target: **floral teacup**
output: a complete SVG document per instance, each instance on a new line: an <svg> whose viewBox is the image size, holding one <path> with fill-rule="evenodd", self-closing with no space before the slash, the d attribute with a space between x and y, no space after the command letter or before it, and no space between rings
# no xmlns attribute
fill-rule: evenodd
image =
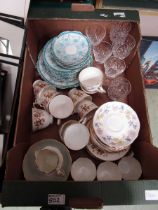
<svg viewBox="0 0 158 210"><path fill-rule="evenodd" d="M86 118L89 119L92 117L93 117L94 111L99 107L91 101L86 99L86 100L81 101L78 105L77 108L77 113L79 114L80 118L80 122L84 121Z"/></svg>
<svg viewBox="0 0 158 210"><path fill-rule="evenodd" d="M48 109L50 101L56 96L60 94L61 93L57 92L55 87L51 86L47 86L41 90L38 94L36 98L35 105L36 103L38 104L42 107L47 111L49 112L49 107Z"/></svg>
<svg viewBox="0 0 158 210"><path fill-rule="evenodd" d="M44 110L35 108L32 108L32 130L35 131L48 127L49 125L53 123L53 116L49 114L49 113Z"/></svg>
<svg viewBox="0 0 158 210"><path fill-rule="evenodd" d="M74 88L70 90L68 94L69 96L72 100L74 104L74 111L77 112L77 107L80 102L86 99L92 101L92 97L84 92L84 91Z"/></svg>
<svg viewBox="0 0 158 210"><path fill-rule="evenodd" d="M48 83L39 79L40 80L35 80L33 84L33 89L35 97L36 97L43 88L47 86L50 86Z"/></svg>

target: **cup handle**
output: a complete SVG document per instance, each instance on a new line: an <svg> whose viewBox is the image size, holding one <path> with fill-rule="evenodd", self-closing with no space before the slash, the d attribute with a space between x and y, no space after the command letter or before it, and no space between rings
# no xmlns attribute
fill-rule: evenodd
<svg viewBox="0 0 158 210"><path fill-rule="evenodd" d="M61 119L57 119L57 125L60 125L61 123Z"/></svg>
<svg viewBox="0 0 158 210"><path fill-rule="evenodd" d="M33 108L37 108L40 107L44 109L45 109L45 107L37 102L37 100L36 98L34 103L33 101Z"/></svg>
<svg viewBox="0 0 158 210"><path fill-rule="evenodd" d="M80 119L79 122L80 123L84 125L87 123L87 119L88 118L84 117Z"/></svg>
<svg viewBox="0 0 158 210"><path fill-rule="evenodd" d="M106 91L102 86L98 88L98 92L102 93L106 93Z"/></svg>

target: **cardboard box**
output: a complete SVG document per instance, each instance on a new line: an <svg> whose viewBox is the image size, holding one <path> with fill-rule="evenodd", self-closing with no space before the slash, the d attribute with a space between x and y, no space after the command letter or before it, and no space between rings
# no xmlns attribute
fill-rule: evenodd
<svg viewBox="0 0 158 210"><path fill-rule="evenodd" d="M158 157L158 150L152 146L152 143L147 110L144 89L142 73L140 68L140 64L138 52L139 43L141 38L138 19L138 12L124 11L125 16L124 21L131 21L132 25L132 29L130 33L135 37L137 45L129 57L125 60L128 67L124 75L130 80L132 87L132 91L127 99L127 103L136 111L140 119L141 125L141 129L138 138L132 146L133 151L141 163L143 172L141 180L135 181L111 181L101 182L97 181L91 182L75 182L70 179L65 182L28 182L24 180L22 169L23 158L30 145L44 138L50 138L59 139L58 130L55 123L51 126L38 132L32 133L31 114L31 110L34 98L33 94L32 85L33 81L39 77L31 59L31 56L35 62L39 52L42 47L51 37L56 35L65 30L78 30L84 33L85 25L95 22L106 26L108 31L113 20L122 20L114 15L115 10L105 10L93 12L72 12L69 10L52 10L48 8L45 10L31 10L27 24L27 45L25 55L23 73L22 77L16 129L14 137L14 146L8 153L6 164L5 180L3 185L2 206L45 206L50 205L48 197L53 194L61 194L66 196L65 205L77 208L94 208L101 207L102 204L107 205L136 204L151 203L145 199L144 189L156 189L158 185L157 181L145 181L149 179L158 179L158 165L154 159ZM73 160L80 156L87 156L92 159L97 165L98 163L85 150L71 153ZM96 94L93 98L94 102L99 105L109 100L105 95Z"/></svg>

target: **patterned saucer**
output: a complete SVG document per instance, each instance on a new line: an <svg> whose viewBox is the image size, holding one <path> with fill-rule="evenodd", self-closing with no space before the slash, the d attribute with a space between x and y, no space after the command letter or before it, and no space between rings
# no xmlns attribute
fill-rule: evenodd
<svg viewBox="0 0 158 210"><path fill-rule="evenodd" d="M120 159L126 155L130 149L130 147L128 147L128 148L118 152L110 152L103 150L100 149L96 146L90 141L88 145L86 147L89 153L94 157L101 160L106 161L115 161Z"/></svg>
<svg viewBox="0 0 158 210"><path fill-rule="evenodd" d="M72 88L77 87L79 86L79 82L78 79L71 81L63 79L60 76L58 79L53 76L52 75L50 71L46 67L43 60L42 53L40 53L38 59L36 67L39 74L43 80L56 87L60 89Z"/></svg>
<svg viewBox="0 0 158 210"><path fill-rule="evenodd" d="M99 108L96 112L93 119L93 127L96 134L101 141L111 147L115 147L116 148L129 146L138 136L140 128L140 122L136 113L131 107L124 103L120 102L108 102L99 107Z"/></svg>
<svg viewBox="0 0 158 210"><path fill-rule="evenodd" d="M86 36L84 36L81 32L75 31L66 31L61 33L53 40L52 45L52 53L56 58L57 60L61 61L61 63L68 65L72 65L80 63L90 52L90 44Z"/></svg>
<svg viewBox="0 0 158 210"><path fill-rule="evenodd" d="M54 72L57 74L72 74L70 75L78 73L83 67L87 65L88 66L90 66L92 63L92 59L93 61L91 54L87 55L89 56L84 60L85 61L76 66L74 66L70 68L69 66L63 65L56 59L54 57L51 53L51 47L53 39L52 39L48 41L44 47L43 52L43 57L45 65L46 65L51 72L51 73Z"/></svg>

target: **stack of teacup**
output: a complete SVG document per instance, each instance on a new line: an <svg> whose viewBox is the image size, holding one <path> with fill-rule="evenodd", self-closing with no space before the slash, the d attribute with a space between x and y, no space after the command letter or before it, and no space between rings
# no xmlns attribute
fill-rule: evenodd
<svg viewBox="0 0 158 210"><path fill-rule="evenodd" d="M98 107L97 106L97 105L92 102L92 97L81 90L74 88L75 89L71 89L68 94L69 96L72 100L74 104L74 113L78 113L80 120L78 121L74 120L70 120L66 122L60 127L59 132L60 137L64 144L71 150L76 150L74 151L80 150L87 146L89 142L90 136L89 130L86 126L85 124L87 121L87 120L92 118L94 113Z"/></svg>
<svg viewBox="0 0 158 210"><path fill-rule="evenodd" d="M78 31L66 31L59 34L59 35L48 41L39 55L37 63L37 69L41 77L46 81L51 84L55 87L62 89L71 88L79 86L78 75L79 72L83 69L88 66L92 66L93 60L91 53L91 45L89 41L85 35Z"/></svg>

